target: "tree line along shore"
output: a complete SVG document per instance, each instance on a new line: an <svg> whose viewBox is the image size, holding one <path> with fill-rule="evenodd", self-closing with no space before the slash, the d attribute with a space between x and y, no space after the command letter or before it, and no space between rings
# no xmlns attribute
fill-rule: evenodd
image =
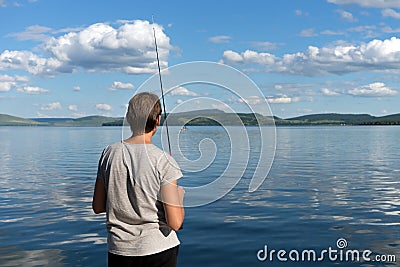
<svg viewBox="0 0 400 267"><path fill-rule="evenodd" d="M274 125L279 126L297 126L340 125L344 126L359 125L400 125L400 113L378 117L367 114L340 114L336 113L316 114L306 115L285 119L274 116L265 116L255 113L228 113L218 110L203 110L168 114L168 125L173 126L217 126L221 125L228 126L270 126ZM0 114L0 126L57 126L64 127L73 126L77 127L82 126L123 126L123 117L89 116L78 118L25 118L17 117L5 114ZM161 124L164 124L162 118Z"/></svg>

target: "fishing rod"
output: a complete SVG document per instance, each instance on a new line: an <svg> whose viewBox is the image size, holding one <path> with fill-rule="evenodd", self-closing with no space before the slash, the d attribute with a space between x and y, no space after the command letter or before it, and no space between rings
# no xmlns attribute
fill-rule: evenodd
<svg viewBox="0 0 400 267"><path fill-rule="evenodd" d="M155 48L157 60L158 70L160 86L161 90L162 102L164 113L164 122L166 129L168 145L169 151L169 153L172 157L172 153L170 141L168 126L167 117L166 107L165 106L164 93L162 81L160 64L159 57L157 42L154 24L154 16L152 16L152 18L153 26L152 24L154 38Z"/></svg>
<svg viewBox="0 0 400 267"><path fill-rule="evenodd" d="M155 50L156 52L158 69L160 86L161 90L162 101L164 113L164 123L166 127L167 136L169 151L170 156L172 156L172 152L171 148L170 141L168 126L167 119L167 115L165 106L164 93L162 81L160 64L159 57L157 42L154 24L154 16L152 16L154 41L155 45ZM179 229L179 230L183 229L183 223Z"/></svg>

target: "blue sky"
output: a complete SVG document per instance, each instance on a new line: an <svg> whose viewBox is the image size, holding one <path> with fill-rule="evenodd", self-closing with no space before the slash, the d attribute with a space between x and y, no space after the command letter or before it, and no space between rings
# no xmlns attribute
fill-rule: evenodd
<svg viewBox="0 0 400 267"><path fill-rule="evenodd" d="M400 87L400 2L396 0L359 0L203 1L142 1L0 0L0 102L0 112L23 117L78 117L95 114L111 116L124 116L126 104L137 88L156 71L151 16L155 15L157 36L162 68L192 61L209 61L223 63L242 71L256 83L270 105L274 115L284 118L313 113L366 113L378 116L399 113ZM176 105L194 97L205 96L214 98L233 105L221 90L208 86L189 86L177 89L166 97L167 110L172 110ZM254 97L243 101L259 101ZM192 108L211 108L205 105Z"/></svg>

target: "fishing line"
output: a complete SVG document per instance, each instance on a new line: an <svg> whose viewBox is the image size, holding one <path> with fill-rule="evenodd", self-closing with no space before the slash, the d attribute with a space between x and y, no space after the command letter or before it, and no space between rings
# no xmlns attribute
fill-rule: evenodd
<svg viewBox="0 0 400 267"><path fill-rule="evenodd" d="M155 24L154 20L154 16L152 16L152 18L153 26L152 24L154 38L155 48L157 60L158 69L160 86L161 90L162 101L164 113L164 122L166 129L168 145L169 151L169 153L172 157L172 152L170 142L169 132L168 128L167 115L165 104L164 96L164 92L163 88L161 72L159 57L157 42L154 24Z"/></svg>

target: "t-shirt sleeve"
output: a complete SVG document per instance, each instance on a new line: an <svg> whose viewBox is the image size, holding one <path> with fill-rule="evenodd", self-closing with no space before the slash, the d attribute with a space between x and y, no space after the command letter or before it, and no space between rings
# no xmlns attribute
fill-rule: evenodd
<svg viewBox="0 0 400 267"><path fill-rule="evenodd" d="M102 179L104 182L105 177L104 172L105 172L104 163L105 154L108 147L106 147L103 151L98 163L97 178L95 179Z"/></svg>
<svg viewBox="0 0 400 267"><path fill-rule="evenodd" d="M158 162L157 167L160 176L161 184L162 185L167 184L165 183L171 182L180 178L183 176L178 164L177 163L172 157L165 153L163 153Z"/></svg>

